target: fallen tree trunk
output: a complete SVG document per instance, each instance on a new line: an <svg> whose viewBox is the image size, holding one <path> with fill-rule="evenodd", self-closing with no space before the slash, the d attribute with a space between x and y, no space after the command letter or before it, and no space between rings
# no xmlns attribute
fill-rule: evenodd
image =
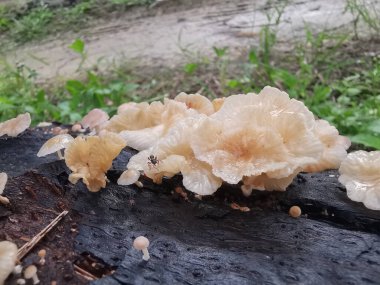
<svg viewBox="0 0 380 285"><path fill-rule="evenodd" d="M181 184L181 177L176 177L156 186L146 179L143 189L117 185L116 180L124 169L128 160L136 151L125 149L117 158L108 174L110 181L106 188L97 193L90 193L81 182L73 186L67 181L69 172L63 161L58 161L54 155L44 159L35 157L39 148L49 135L38 129L26 133L15 139L0 139L0 169L12 175L4 193L11 201L11 206L0 206L0 240L7 239L16 242L19 247L35 235L61 211L67 209L70 213L21 261L26 265L38 262L37 251L42 248L47 249L47 263L38 269L41 284L48 284L52 281L62 284L85 284L92 280L92 284L151 284L155 283L172 284L254 284L258 283L289 284L374 284L380 281L380 212L368 210L361 204L350 201L337 179L338 173L334 171L312 174L299 174L285 193L256 192L249 198L242 197L237 186L224 185L215 195L198 200L189 192L187 200L173 190ZM132 247L133 239L141 234L149 238L151 259L147 262L142 260L142 254ZM303 215L297 219L290 217L287 212L293 204L301 207ZM249 207L250 212L243 212L230 208L231 203ZM16 277L11 277L7 284L14 284Z"/></svg>

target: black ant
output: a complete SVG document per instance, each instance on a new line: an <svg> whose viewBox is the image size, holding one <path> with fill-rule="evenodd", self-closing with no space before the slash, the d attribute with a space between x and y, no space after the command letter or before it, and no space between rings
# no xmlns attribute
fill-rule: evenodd
<svg viewBox="0 0 380 285"><path fill-rule="evenodd" d="M152 155L151 154L148 158L148 166L150 170L153 167L157 169L157 165L158 166L160 162L156 156Z"/></svg>

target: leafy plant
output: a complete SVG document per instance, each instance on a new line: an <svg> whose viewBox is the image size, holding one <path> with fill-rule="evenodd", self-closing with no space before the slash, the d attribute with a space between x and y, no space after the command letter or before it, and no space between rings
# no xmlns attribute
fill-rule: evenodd
<svg viewBox="0 0 380 285"><path fill-rule="evenodd" d="M20 19L14 19L14 25L10 28L10 32L17 42L25 42L44 35L45 32L49 24L54 17L54 13L50 9L45 6L41 6L32 10L30 13Z"/></svg>

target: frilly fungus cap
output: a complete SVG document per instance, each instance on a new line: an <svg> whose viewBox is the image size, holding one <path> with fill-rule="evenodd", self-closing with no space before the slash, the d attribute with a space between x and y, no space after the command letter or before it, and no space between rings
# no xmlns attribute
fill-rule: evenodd
<svg viewBox="0 0 380 285"><path fill-rule="evenodd" d="M212 166L195 158L193 151L190 146L189 139L197 128L200 121L205 117L199 115L188 117L179 121L171 128L167 134L163 137L152 147L139 153L131 158L128 164L128 168L132 168L144 171L145 175L152 179L156 183L161 183L163 176L170 178L179 173L183 175L183 185L189 190L200 195L209 195L215 192L222 184L222 180L211 173ZM155 156L159 162L157 166L149 164L148 157L151 155Z"/></svg>
<svg viewBox="0 0 380 285"><path fill-rule="evenodd" d="M197 111L202 114L209 115L210 115L215 112L214 111L214 107L210 100L207 98L199 94L187 94L183 92L182 92L174 98L174 100L180 102L185 103L188 108L193 109Z"/></svg>
<svg viewBox="0 0 380 285"><path fill-rule="evenodd" d="M348 154L347 158L343 161L339 169L340 174L339 181L346 187L348 196L352 201L363 202L366 207L373 210L380 210L380 151L367 152L365 151L357 151L352 153Z"/></svg>
<svg viewBox="0 0 380 285"><path fill-rule="evenodd" d="M62 149L67 148L74 139L71 135L67 134L61 134L56 136L55 136L50 139L44 143L37 154L38 158L39 157L45 156L49 154L54 153Z"/></svg>
<svg viewBox="0 0 380 285"><path fill-rule="evenodd" d="M313 132L315 122L313 114L300 102L289 98L287 94L271 87L265 87L260 94L236 95L226 98L220 110L202 122L192 137L191 146L197 159L206 162L211 165L213 174L231 184L236 184L245 177L255 177L255 179L244 179L251 182L256 181L254 185L264 187L263 178L282 179L290 177L299 172L302 167L318 161L324 148L322 144ZM273 190L285 190L281 183L277 183L279 187L269 187ZM266 174L259 182L257 177Z"/></svg>
<svg viewBox="0 0 380 285"><path fill-rule="evenodd" d="M81 178L86 185L91 192L96 192L105 187L107 178L105 174L107 170L111 167L113 159L115 158L126 145L125 141L120 136L116 134L104 131L99 136L83 137L77 137L68 147L65 152L65 161L67 165L73 172L69 177L70 182L74 184Z"/></svg>
<svg viewBox="0 0 380 285"><path fill-rule="evenodd" d="M0 137L4 135L9 135L7 136L15 137L19 134L25 131L30 126L31 122L31 118L29 112L24 114L19 115L15 118L11 119L4 122L0 123Z"/></svg>
<svg viewBox="0 0 380 285"><path fill-rule="evenodd" d="M138 130L155 126L159 124L162 112L164 107L161 102L152 102L151 104L144 102L136 104L129 103L123 108L119 108L118 114L114 116L105 124L104 129L113 132L118 133L124 130Z"/></svg>
<svg viewBox="0 0 380 285"><path fill-rule="evenodd" d="M154 146L157 141L163 136L178 122L187 117L196 115L200 114L194 109L188 107L185 103L166 99L162 107L160 116L156 118L155 123L138 130L126 129L119 134L127 141L129 146L138 150L143 150L148 148ZM135 122L134 125L138 124L143 122ZM123 112L124 117L128 112Z"/></svg>
<svg viewBox="0 0 380 285"><path fill-rule="evenodd" d="M109 120L109 115L104 111L100 109L96 108L92 110L82 119L81 124L85 129L88 128L92 130L102 125Z"/></svg>
<svg viewBox="0 0 380 285"><path fill-rule="evenodd" d="M346 137L339 135L338 131L335 127L330 125L327 121L323 120L317 120L315 126L314 131L315 135L319 138L322 143L324 147L322 155L318 162L310 165L306 166L303 170L307 172L317 172L322 171L328 169L338 169L342 161L346 158L347 154L347 150L351 144L350 140Z"/></svg>

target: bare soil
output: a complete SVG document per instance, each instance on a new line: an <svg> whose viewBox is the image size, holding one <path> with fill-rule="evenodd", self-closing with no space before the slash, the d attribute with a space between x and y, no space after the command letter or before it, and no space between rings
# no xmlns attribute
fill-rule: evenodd
<svg viewBox="0 0 380 285"><path fill-rule="evenodd" d="M142 66L161 66L172 67L182 63L189 58L185 56L211 55L213 46L221 47L228 46L231 50L239 52L258 45L262 27L268 24L268 15L273 15L273 5L266 0L212 0L170 1L160 1L150 7L137 7L130 10L121 16L110 15L104 19L91 23L91 28L83 30L79 33L69 32L53 36L43 41L29 44L9 52L6 56L8 61L22 63L36 70L42 80L71 78L75 76L80 60L68 47L76 37L81 37L85 40L88 53L87 66L97 65L100 69L106 70L111 65L128 62ZM322 0L310 1L296 0L290 2L286 7L282 15L278 30L279 49L290 51L295 40L305 37L305 25L313 32L332 30L342 32L352 28L353 16L349 13L344 13L346 0Z"/></svg>

